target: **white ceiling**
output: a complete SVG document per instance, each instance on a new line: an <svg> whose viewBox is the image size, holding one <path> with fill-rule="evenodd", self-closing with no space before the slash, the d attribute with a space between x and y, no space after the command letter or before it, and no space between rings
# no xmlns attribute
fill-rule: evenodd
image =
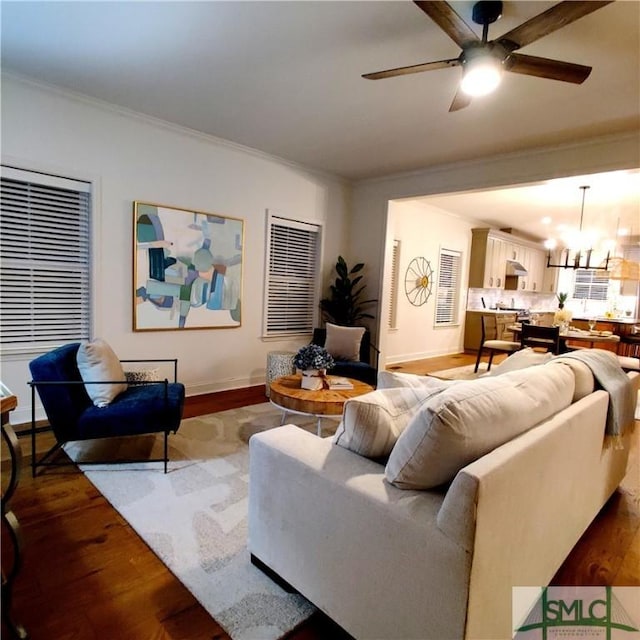
<svg viewBox="0 0 640 640"><path fill-rule="evenodd" d="M594 233L597 242L618 237L618 244L629 244L628 236L633 236L636 243L640 235L640 170L627 170L558 179L517 187L424 197L421 201L468 219L477 219L494 228L512 228L540 239L554 238L560 240L563 235L579 230L582 213L582 230ZM590 187L585 193L583 214L581 185Z"/></svg>
<svg viewBox="0 0 640 640"><path fill-rule="evenodd" d="M458 48L413 2L324 1L286 2L17 2L2 0L2 68L260 150L302 165L353 180L363 179L457 161L640 129L640 4L634 0L617 1L525 47L522 52L594 66L590 76L582 86L508 73L497 91L455 114L447 112L461 74L459 67L376 81L361 79L362 73L458 56ZM454 207L478 212L479 207L501 227L513 219L513 189L496 196L457 196ZM556 3L540 0L532 2L505 2L502 18L489 30L491 40ZM639 216L637 193L624 205L610 199L606 207ZM574 221L579 214L579 189L574 185L568 208ZM470 25L472 2L451 2ZM535 207L530 216L540 218L541 208ZM592 188L586 203L598 196Z"/></svg>

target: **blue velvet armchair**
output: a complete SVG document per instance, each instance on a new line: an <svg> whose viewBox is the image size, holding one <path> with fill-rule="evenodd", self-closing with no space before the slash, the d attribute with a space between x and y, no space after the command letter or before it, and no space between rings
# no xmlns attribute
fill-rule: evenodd
<svg viewBox="0 0 640 640"><path fill-rule="evenodd" d="M177 359L145 360L124 360L120 362L173 362L174 380L128 382L128 389L121 393L106 407L95 407L84 386L93 382L83 381L77 365L76 358L80 343L72 343L53 350L31 361L29 365L33 378L29 383L32 390L32 409L31 432L32 473L35 477L36 467L66 464L70 462L53 462L54 455L65 443L73 441L157 433L164 433L164 457L145 461L164 461L164 472L167 473L168 453L168 433L178 431L183 412L185 392L184 385L177 382ZM36 389L57 442L39 461L36 457L36 440L35 399ZM106 384L121 384L123 380L113 380ZM141 460L121 460L118 462L138 462Z"/></svg>
<svg viewBox="0 0 640 640"><path fill-rule="evenodd" d="M335 365L329 372L331 375L342 376L359 380L375 387L377 383L378 359L379 351L371 342L370 331L365 331L360 344L359 355L359 360L347 360L335 359ZM311 342L320 346L324 346L326 342L327 333L325 328L314 328Z"/></svg>

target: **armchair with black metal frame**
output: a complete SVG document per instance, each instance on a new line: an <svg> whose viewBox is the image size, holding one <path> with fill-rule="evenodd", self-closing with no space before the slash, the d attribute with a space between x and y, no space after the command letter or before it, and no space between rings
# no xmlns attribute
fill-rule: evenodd
<svg viewBox="0 0 640 640"><path fill-rule="evenodd" d="M164 433L163 458L127 459L116 462L163 462L166 474L168 459L168 433L178 431L184 407L185 386L177 381L177 359L123 360L119 362L159 362L172 363L174 381L162 380L128 382L121 380L102 381L98 382L83 380L77 364L77 355L81 344L71 343L57 348L34 359L28 364L33 378L29 383L32 392L31 447L31 464L33 477L38 466L57 466L73 463L69 461L54 461L54 456L67 442L158 433ZM36 434L43 429L36 427L36 389L40 398L50 426L57 442L40 458L36 458ZM128 384L126 390L116 396L114 400L105 406L95 406L87 390L87 385L123 385ZM83 461L83 464L97 464L107 462L103 461Z"/></svg>

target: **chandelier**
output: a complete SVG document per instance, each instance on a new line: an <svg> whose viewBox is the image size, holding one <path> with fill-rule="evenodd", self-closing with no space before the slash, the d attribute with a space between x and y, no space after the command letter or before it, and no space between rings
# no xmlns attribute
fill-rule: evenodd
<svg viewBox="0 0 640 640"><path fill-rule="evenodd" d="M590 265L593 251L593 238L588 234L583 231L584 208L586 192L590 187L586 185L579 188L582 190L582 199L579 230L578 233L573 235L567 242L568 246L561 250L559 263L553 265L552 261L551 250L556 247L556 241L552 239L545 241L545 246L548 250L547 257L547 267L570 269L585 269L609 271L610 251L608 250L605 259L597 266Z"/></svg>

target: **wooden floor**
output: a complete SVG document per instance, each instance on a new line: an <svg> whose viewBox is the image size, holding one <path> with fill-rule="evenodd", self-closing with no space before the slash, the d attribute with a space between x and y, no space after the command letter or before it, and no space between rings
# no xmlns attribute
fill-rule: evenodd
<svg viewBox="0 0 640 640"><path fill-rule="evenodd" d="M129 640L191 640L229 638L226 634L75 466L44 471L34 481L25 467L12 506L21 523L25 545L24 564L15 585L13 608L15 619L24 624L33 640L102 640L114 638ZM634 447L627 476L622 484L583 536L554 578L553 584L640 586L640 471L638 456L640 429L636 429ZM248 389L188 398L184 417L189 417L266 401L263 386ZM291 640L341 640L349 637L322 615L317 614L289 636ZM460 354L393 366L398 371L424 373L472 363L475 356ZM3 615L2 639L11 637L5 628ZM8 550L3 531L3 555Z"/></svg>

